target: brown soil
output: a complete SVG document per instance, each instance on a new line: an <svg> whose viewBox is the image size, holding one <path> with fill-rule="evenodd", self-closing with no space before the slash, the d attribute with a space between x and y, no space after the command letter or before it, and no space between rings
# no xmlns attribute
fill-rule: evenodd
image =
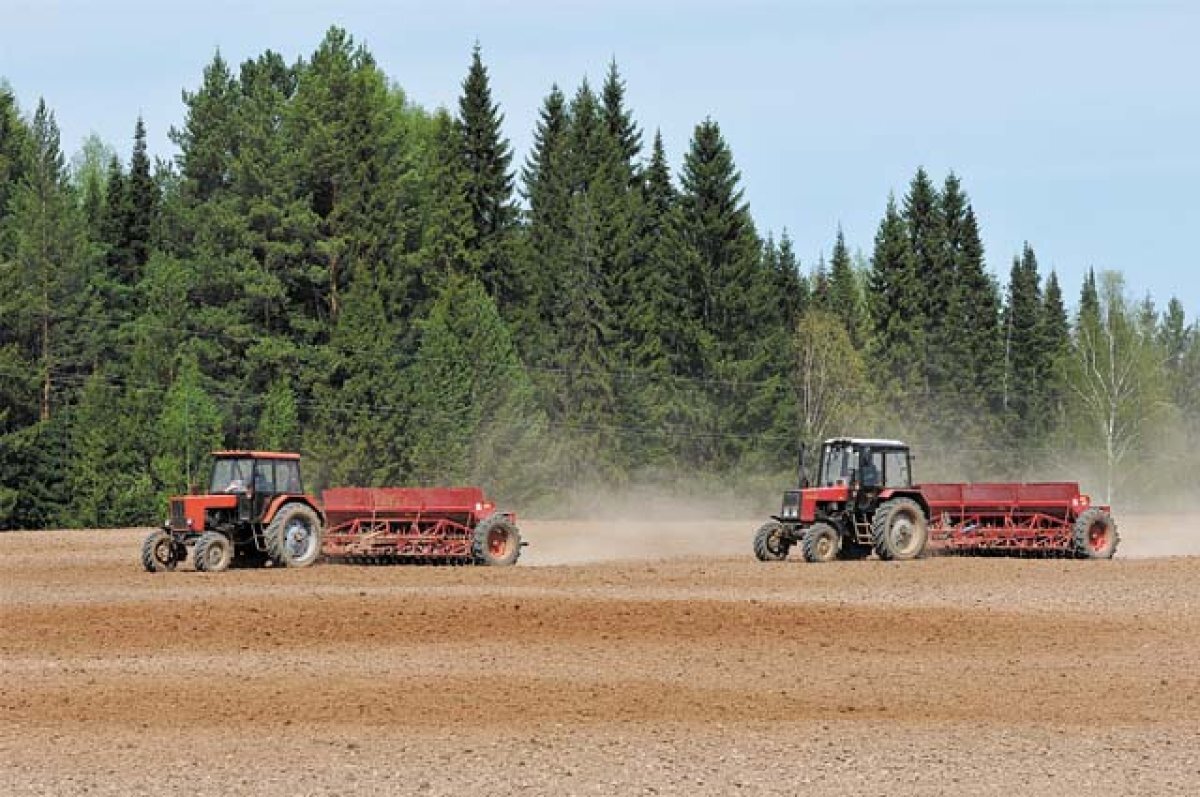
<svg viewBox="0 0 1200 797"><path fill-rule="evenodd" d="M760 564L748 553L755 523L632 524L524 522L530 546L516 569L321 565L304 570L145 574L135 561L143 530L0 534L0 792L6 795L143 794L249 795L438 794L616 794L1059 795L1196 794L1200 783L1200 558L1164 555L1200 553L1200 526L1194 518L1155 517L1123 524L1121 556L1114 562L937 558L908 563Z"/></svg>

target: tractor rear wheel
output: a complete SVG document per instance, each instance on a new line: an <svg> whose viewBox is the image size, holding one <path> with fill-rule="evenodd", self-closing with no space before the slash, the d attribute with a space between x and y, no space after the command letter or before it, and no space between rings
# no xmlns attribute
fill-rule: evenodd
<svg viewBox="0 0 1200 797"><path fill-rule="evenodd" d="M146 537L141 548L141 562L146 572L156 572L173 571L181 559L177 545L170 534L162 530L156 530Z"/></svg>
<svg viewBox="0 0 1200 797"><path fill-rule="evenodd" d="M769 562L785 560L788 556L791 544L786 538L784 526L779 521L771 521L761 526L756 532L753 544L754 552L759 561Z"/></svg>
<svg viewBox="0 0 1200 797"><path fill-rule="evenodd" d="M476 564L491 566L507 566L515 564L520 554L521 545L520 532L509 516L497 513L490 516L479 523L475 530L472 548L473 558Z"/></svg>
<svg viewBox="0 0 1200 797"><path fill-rule="evenodd" d="M1110 559L1114 556L1119 540L1116 524L1110 514L1098 508L1090 508L1082 513L1074 523L1072 537L1073 550L1076 557L1090 559Z"/></svg>
<svg viewBox="0 0 1200 797"><path fill-rule="evenodd" d="M265 530L265 540L267 551L272 561L278 565L289 567L304 567L312 564L321 553L322 527L320 517L313 509L302 503L293 502L284 505L277 513Z"/></svg>
<svg viewBox="0 0 1200 797"><path fill-rule="evenodd" d="M229 568L233 558L233 545L229 538L219 532L210 531L203 533L195 545L194 558L194 566L197 571L206 572L220 572Z"/></svg>
<svg viewBox="0 0 1200 797"><path fill-rule="evenodd" d="M812 563L818 563L834 561L838 556L841 545L840 535L836 528L828 523L818 522L806 530L802 543L803 556L806 561Z"/></svg>
<svg viewBox="0 0 1200 797"><path fill-rule="evenodd" d="M918 503L909 498L896 498L885 502L876 509L872 524L872 535L875 551L881 560L909 560L919 557L924 551L928 537L927 523L923 511Z"/></svg>

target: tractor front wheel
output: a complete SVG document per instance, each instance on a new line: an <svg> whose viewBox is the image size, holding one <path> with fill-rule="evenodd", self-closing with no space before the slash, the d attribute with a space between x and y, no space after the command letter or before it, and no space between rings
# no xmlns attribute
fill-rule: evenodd
<svg viewBox="0 0 1200 797"><path fill-rule="evenodd" d="M233 557L233 544L223 533L210 531L203 533L195 545L194 558L194 565L196 570L202 572L220 572L226 570L231 564Z"/></svg>
<svg viewBox="0 0 1200 797"><path fill-rule="evenodd" d="M283 506L268 526L265 533L266 548L270 557L276 564L288 567L304 567L312 564L320 556L322 535L322 526L320 518L314 510L305 504L292 502Z"/></svg>
<svg viewBox="0 0 1200 797"><path fill-rule="evenodd" d="M1116 524L1110 514L1098 508L1089 508L1078 517L1073 526L1072 543L1076 557L1090 559L1110 559L1114 556L1119 540Z"/></svg>
<svg viewBox="0 0 1200 797"><path fill-rule="evenodd" d="M875 551L881 560L910 560L918 557L924 552L928 538L928 529L925 515L919 504L909 498L895 498L880 505L876 511L872 525L872 534Z"/></svg>
<svg viewBox="0 0 1200 797"><path fill-rule="evenodd" d="M472 549L473 558L477 564L492 566L507 566L515 564L520 554L521 544L520 532L509 516L497 513L490 516L476 526Z"/></svg>
<svg viewBox="0 0 1200 797"><path fill-rule="evenodd" d="M774 561L782 561L787 558L790 548L790 544L786 537L785 527L779 521L770 521L759 528L755 535L753 545L754 552L759 561L769 562Z"/></svg>
<svg viewBox="0 0 1200 797"><path fill-rule="evenodd" d="M819 522L808 528L805 533L802 544L803 556L806 561L812 563L820 563L833 561L838 557L840 548L840 535L836 528L829 523Z"/></svg>
<svg viewBox="0 0 1200 797"><path fill-rule="evenodd" d="M156 572L173 571L181 560L179 553L179 547L170 534L162 530L157 530L146 537L141 548L141 562L146 572Z"/></svg>

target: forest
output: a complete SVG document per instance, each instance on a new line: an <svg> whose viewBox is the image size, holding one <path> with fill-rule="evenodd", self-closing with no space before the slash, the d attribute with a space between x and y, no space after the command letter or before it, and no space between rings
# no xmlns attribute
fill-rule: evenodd
<svg viewBox="0 0 1200 797"><path fill-rule="evenodd" d="M1133 295L1120 272L1091 271L1080 285L1062 285L1026 242L1003 268L989 269L969 193L958 175L916 171L906 187L879 186L883 218L861 252L830 229L828 255L802 265L787 233L757 229L733 154L716 119L700 119L677 163L627 105L624 78L611 62L601 85L548 86L529 153L513 153L480 47L468 55L457 108L429 110L416 105L347 31L332 27L311 55L291 63L270 50L235 67L216 54L184 97L173 159L150 161L142 119L130 118L131 142L117 148L92 136L78 153L64 154L52 108L18 108L12 89L0 81L0 528L139 526L161 520L166 496L204 484L207 452L225 447L302 451L308 486L478 483L508 503L564 513L587 493L654 487L683 496L741 495L768 502L794 479L798 447L837 434L899 437L912 443L922 479L1041 478L1082 481L1095 497L1125 506L1169 507L1195 485L1200 437L1200 331L1178 300Z"/></svg>

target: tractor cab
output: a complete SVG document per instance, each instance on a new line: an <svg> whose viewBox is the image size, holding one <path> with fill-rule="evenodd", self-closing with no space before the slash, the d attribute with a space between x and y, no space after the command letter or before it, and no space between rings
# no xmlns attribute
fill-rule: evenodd
<svg viewBox="0 0 1200 797"><path fill-rule="evenodd" d="M277 496L302 494L302 490L298 454L244 451L222 451L213 453L212 472L208 491L210 495L236 496L237 506L237 520L247 522L261 517Z"/></svg>
<svg viewBox="0 0 1200 797"><path fill-rule="evenodd" d="M897 440L854 438L832 438L822 443L815 479L810 482L805 469L802 448L799 489L786 491L778 521L812 523L821 514L842 512L848 509L865 510L878 500L881 490L911 487L911 459L908 445Z"/></svg>

